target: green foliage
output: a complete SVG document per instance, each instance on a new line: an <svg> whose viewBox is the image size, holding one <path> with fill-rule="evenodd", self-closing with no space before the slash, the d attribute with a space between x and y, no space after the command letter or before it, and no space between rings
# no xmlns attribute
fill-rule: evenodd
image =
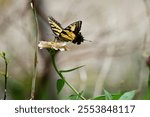
<svg viewBox="0 0 150 117"><path fill-rule="evenodd" d="M111 97L113 98L109 99L105 96L107 95L103 95L97 96L93 98L90 99L93 100L118 100L121 96L123 94L120 93L118 94L111 94Z"/></svg>
<svg viewBox="0 0 150 117"><path fill-rule="evenodd" d="M122 95L124 93L118 93L116 94L112 94L113 100L119 100L119 99Z"/></svg>
<svg viewBox="0 0 150 117"><path fill-rule="evenodd" d="M68 99L73 100L80 100L82 98L80 98L83 93L83 91L82 91L78 94L80 95L74 94L73 94L68 97Z"/></svg>
<svg viewBox="0 0 150 117"><path fill-rule="evenodd" d="M59 94L62 89L63 88L65 83L63 79L58 79L57 82L57 94Z"/></svg>
<svg viewBox="0 0 150 117"><path fill-rule="evenodd" d="M112 93L110 93L106 90L104 88L104 93L106 101L107 100L112 100L113 98L111 94Z"/></svg>
<svg viewBox="0 0 150 117"><path fill-rule="evenodd" d="M91 98L91 100L105 100L105 95L102 95L98 96Z"/></svg>
<svg viewBox="0 0 150 117"><path fill-rule="evenodd" d="M94 100L131 100L135 97L136 91L136 90L131 91L123 93L113 94L112 94L106 90L104 88L104 95L98 96L91 99Z"/></svg>
<svg viewBox="0 0 150 117"><path fill-rule="evenodd" d="M134 98L136 94L136 90L132 90L134 91L125 92L119 99L120 100L132 100Z"/></svg>
<svg viewBox="0 0 150 117"><path fill-rule="evenodd" d="M78 100L80 98L78 97L80 96L76 95L73 94L69 96L68 99L73 100Z"/></svg>

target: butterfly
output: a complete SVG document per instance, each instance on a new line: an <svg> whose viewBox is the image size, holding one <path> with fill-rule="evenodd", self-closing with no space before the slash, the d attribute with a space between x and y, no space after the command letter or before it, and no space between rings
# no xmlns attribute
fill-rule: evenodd
<svg viewBox="0 0 150 117"><path fill-rule="evenodd" d="M80 31L81 29L82 21L77 21L71 24L65 28L62 27L60 23L56 21L53 17L48 17L48 21L52 30L55 35L56 39L63 41L68 41L66 42L70 41L75 44L82 44L80 43L84 41L84 39Z"/></svg>

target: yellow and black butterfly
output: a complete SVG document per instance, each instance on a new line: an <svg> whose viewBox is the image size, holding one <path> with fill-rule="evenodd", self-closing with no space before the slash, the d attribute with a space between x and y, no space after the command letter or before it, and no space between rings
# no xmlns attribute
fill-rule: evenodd
<svg viewBox="0 0 150 117"><path fill-rule="evenodd" d="M70 41L74 43L75 44L82 44L80 43L84 41L84 39L80 31L81 29L82 21L78 21L71 24L65 28L62 28L61 24L56 21L53 17L48 17L48 21L52 30L55 35L56 39L63 41Z"/></svg>

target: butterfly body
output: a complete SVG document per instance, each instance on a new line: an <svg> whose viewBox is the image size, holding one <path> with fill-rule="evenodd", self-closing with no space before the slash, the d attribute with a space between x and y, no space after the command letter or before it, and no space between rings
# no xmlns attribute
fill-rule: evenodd
<svg viewBox="0 0 150 117"><path fill-rule="evenodd" d="M82 44L80 43L84 41L84 39L80 31L81 29L82 21L78 21L71 24L65 28L62 28L62 27L54 18L50 17L49 16L48 20L52 30L55 35L56 39L62 41L70 41L74 43L75 44Z"/></svg>

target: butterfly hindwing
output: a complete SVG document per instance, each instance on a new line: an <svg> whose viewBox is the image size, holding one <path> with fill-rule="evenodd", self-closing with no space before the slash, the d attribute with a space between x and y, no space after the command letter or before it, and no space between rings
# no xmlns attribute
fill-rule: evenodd
<svg viewBox="0 0 150 117"><path fill-rule="evenodd" d="M82 22L83 21L79 21L75 22L66 27L61 33L60 36L66 40L71 41L73 41L77 36L81 28Z"/></svg>
<svg viewBox="0 0 150 117"><path fill-rule="evenodd" d="M48 21L52 30L56 37L58 37L62 31L64 29L60 26L62 25L56 21L53 17L48 17Z"/></svg>

